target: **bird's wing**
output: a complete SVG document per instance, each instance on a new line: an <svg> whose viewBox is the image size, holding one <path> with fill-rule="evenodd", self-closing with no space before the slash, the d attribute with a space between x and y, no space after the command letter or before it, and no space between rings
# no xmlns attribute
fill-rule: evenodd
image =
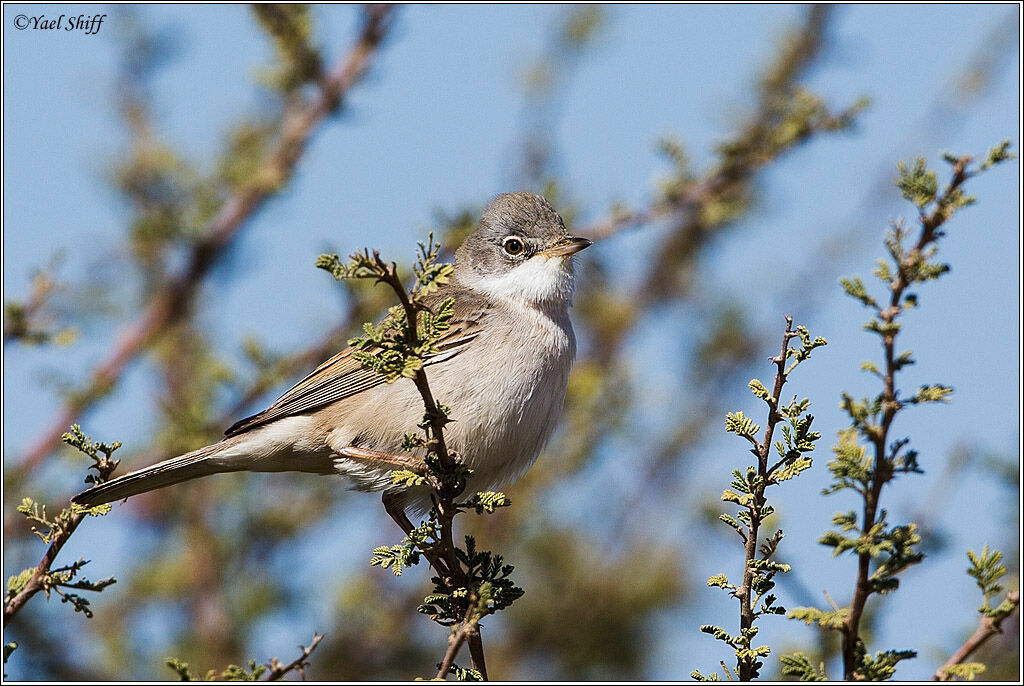
<svg viewBox="0 0 1024 686"><path fill-rule="evenodd" d="M348 347L323 363L279 398L267 410L238 421L226 430L225 436L234 436L283 417L304 413L352 396L386 382L385 376L365 366L353 357L354 348ZM487 309L471 301L461 305L457 298L450 328L442 335L437 344L438 352L428 357L425 362L427 366L446 361L463 351L467 345L479 335L482 319Z"/></svg>

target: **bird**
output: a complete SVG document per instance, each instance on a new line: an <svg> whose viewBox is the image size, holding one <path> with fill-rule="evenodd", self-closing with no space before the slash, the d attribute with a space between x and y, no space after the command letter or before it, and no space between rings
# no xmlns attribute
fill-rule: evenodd
<svg viewBox="0 0 1024 686"><path fill-rule="evenodd" d="M570 235L561 216L543 196L521 191L498 195L487 204L476 227L457 248L450 280L425 298L429 307L454 298L452 323L423 365L435 399L451 408L450 420L444 431L447 445L472 472L466 483L466 492L491 490L511 484L531 466L553 432L564 403L569 375L577 343L569 315L575 284L573 255L593 244L589 239ZM408 514L424 514L430 507L430 486L394 482L391 475L397 464L423 464L424 451L404 452L404 439L423 419L423 399L412 380L404 377L389 384L383 375L359 363L350 346L322 363L265 410L232 424L221 441L101 483L72 497L72 502L88 508L212 474L241 471L264 472L294 471L343 476L353 490L381 492L386 511L408 532Z"/></svg>

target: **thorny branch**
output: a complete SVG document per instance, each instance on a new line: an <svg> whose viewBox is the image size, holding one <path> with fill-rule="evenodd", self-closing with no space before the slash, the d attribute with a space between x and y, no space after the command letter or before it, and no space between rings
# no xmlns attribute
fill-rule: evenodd
<svg viewBox="0 0 1024 686"><path fill-rule="evenodd" d="M378 49L387 35L391 25L392 5L369 5L364 10L364 21L356 43L339 65L320 79L318 93L308 101L293 100L282 117L279 130L279 141L262 162L261 171L254 177L262 181L243 187L229 198L190 250L186 267L165 286L151 296L143 311L122 333L110 354L95 368L85 388L65 403L28 451L21 463L22 471L31 471L58 443L65 427L75 422L101 397L110 392L119 381L127 367L164 331L181 319L194 299L201 283L234 242L246 221L290 179L317 126L343 106L347 94L366 74Z"/></svg>
<svg viewBox="0 0 1024 686"><path fill-rule="evenodd" d="M58 586L91 590L100 590L114 581L109 579L87 584L68 584L55 577L55 573L72 572L63 581L69 581L71 576L85 563L81 561L55 571L52 566L64 546L85 518L96 513L96 509L72 505L70 510L65 510L53 520L46 520L51 526L43 541L49 540L49 546L28 580L17 593L5 599L3 622L4 628L34 595L42 591L48 595L52 589L60 594ZM90 468L96 470L97 475L88 477L87 481L101 483L107 480L117 467L119 462L110 456L121 444L95 444L85 438L76 425L69 433L62 434L65 442L79 447L93 458L94 463ZM82 438L83 442L75 443L78 437Z"/></svg>

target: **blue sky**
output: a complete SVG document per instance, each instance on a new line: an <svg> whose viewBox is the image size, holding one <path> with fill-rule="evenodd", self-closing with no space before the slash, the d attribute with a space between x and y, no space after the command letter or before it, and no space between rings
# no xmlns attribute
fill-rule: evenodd
<svg viewBox="0 0 1024 686"><path fill-rule="evenodd" d="M230 257L245 272L213 279L204 293L205 322L212 333L252 332L279 349L293 348L324 330L339 311L335 295L311 262L326 247L346 251L369 244L389 254L404 254L432 225L432 212L507 191L523 107L520 78L562 10L555 6L444 6L405 7L369 82L354 92L345 115L318 133L288 190L257 215ZM864 94L873 99L856 132L820 140L788 157L765 178L765 196L731 239L716 246L703 286L707 294L780 292L817 265L829 273L812 310L790 313L833 342L794 382L794 391L815 399L823 452L843 420L836 406L840 390L871 393L870 379L855 373L860 360L877 357L875 340L858 329L866 314L832 287L840 275L870 273L888 217L910 210L892 186L879 190L877 179L895 176L895 161L923 153L935 165L942 150L978 154L1007 137L1019 151L1019 43L1002 57L994 85L961 116L939 126L928 115L950 78L1000 23L1018 24L1016 5L842 6L834 20L835 49L809 79L809 86L837 108ZM697 162L709 161L712 148L740 120L751 83L783 31L801 15L798 5L609 6L607 26L569 84L555 134L565 183L589 220L601 217L613 201L643 202L666 169L654 146L661 135L676 134ZM110 6L30 6L4 5L4 297L24 295L33 267L45 265L57 247L68 251L62 274L74 282L121 241L124 210L106 178L124 144L113 98L118 54L116 27L109 17L98 35L14 29L15 15L114 13ZM953 221L941 254L954 265L949 277L921 289L922 309L907 318L905 343L921 362L907 373L905 387L941 381L957 388L954 404L908 412L898 430L913 437L928 475L895 486L890 500L894 517L909 516L942 475L940 465L956 442L1013 454L1019 445L1020 169L1012 162L971 184L981 203ZM213 159L221 136L238 117L259 107L263 96L251 77L272 57L244 5L139 7L140 18L178 38L176 55L152 82L160 134L201 162ZM961 551L994 539L1000 506L982 507L996 492L985 478L970 474L949 505L950 551L909 574L879 645L899 648L915 626L932 626L917 660L900 669L903 678L923 678L968 625L977 602ZM52 414L58 397L45 382L49 368L79 379L109 346L113 332L89 331L80 344L65 351L11 349L4 352L4 452L15 456ZM794 557L816 581L834 574L840 590L851 577L848 562L828 560L826 549L806 544L827 527L831 512L853 506L816 497L826 477L822 468L794 487L781 507ZM669 633L647 675L675 679L717 664L718 646L692 628L703 622L730 622L733 608L709 591L699 617L666 616ZM145 366L135 366L120 393L89 418L92 434L140 442L155 417L140 401L155 385ZM701 468L681 498L720 490L730 470L743 453L727 437L693 459ZM318 33L330 58L339 57L353 34L355 7L318 7ZM643 265L643 233L594 246L606 259L621 258L623 284ZM776 345L782 314L792 303L759 298L754 319L763 328L766 352ZM654 414L677 401L680 389L660 385L655 371L648 391ZM666 353L656 334L642 350L641 364L657 371ZM827 242L839 233L850 236L849 249L830 257ZM736 551L730 542L708 557L713 568ZM695 585L719 570L694 567ZM940 585L950 589L938 607L933 594ZM739 393L737 409L755 406Z"/></svg>

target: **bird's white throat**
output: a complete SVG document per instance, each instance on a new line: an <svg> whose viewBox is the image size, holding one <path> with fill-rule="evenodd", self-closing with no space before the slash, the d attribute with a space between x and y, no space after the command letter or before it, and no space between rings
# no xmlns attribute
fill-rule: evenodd
<svg viewBox="0 0 1024 686"><path fill-rule="evenodd" d="M464 282L467 286L483 294L503 300L543 307L567 307L571 301L574 285L572 265L569 257L550 257L543 255L536 255L502 275L481 277L469 282Z"/></svg>

